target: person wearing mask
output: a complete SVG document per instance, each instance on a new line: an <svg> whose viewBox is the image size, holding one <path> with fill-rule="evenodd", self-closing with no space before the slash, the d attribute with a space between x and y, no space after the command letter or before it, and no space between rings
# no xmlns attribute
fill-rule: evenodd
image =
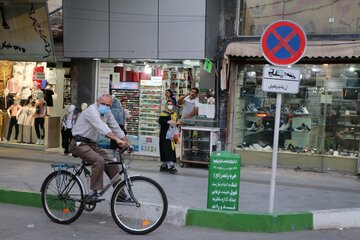
<svg viewBox="0 0 360 240"><path fill-rule="evenodd" d="M103 94L97 99L96 103L92 104L81 113L72 129L72 135L73 137L70 143L70 151L74 156L78 156L86 162L92 165L91 170L90 189L94 192L88 197L90 201L100 201L105 199L99 195L99 191L103 189L103 173L104 171L111 180L115 175L119 173L119 169L118 165L105 165L105 161L112 161L112 158L108 156L107 152L98 146L97 142L101 134L102 135L113 140L121 147L127 146L128 143L124 133L119 126L110 110L112 103L112 96L108 94Z"/></svg>
<svg viewBox="0 0 360 240"><path fill-rule="evenodd" d="M185 120L186 119L193 119L197 117L199 108L199 100L198 96L199 90L198 88L192 88L189 94L182 96L178 99L178 104L181 105L182 103L183 107L181 121Z"/></svg>
<svg viewBox="0 0 360 240"><path fill-rule="evenodd" d="M160 171L167 171L170 173L176 173L177 169L175 168L176 158L175 145L175 141L166 138L167 132L170 126L176 127L178 125L177 120L177 115L175 111L174 103L170 100L167 101L164 111L161 112L158 122L160 125L159 143L160 157L162 164L160 167Z"/></svg>
<svg viewBox="0 0 360 240"><path fill-rule="evenodd" d="M64 150L63 154L66 155L70 155L69 148L70 141L72 138L72 128L77 120L78 114L76 110L75 105L70 105L67 110L62 119L62 123L60 124L62 125L61 130L62 142L62 146Z"/></svg>

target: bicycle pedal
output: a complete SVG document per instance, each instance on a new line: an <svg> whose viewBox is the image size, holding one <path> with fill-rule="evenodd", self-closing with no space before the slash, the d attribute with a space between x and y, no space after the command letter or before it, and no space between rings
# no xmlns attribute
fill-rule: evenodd
<svg viewBox="0 0 360 240"><path fill-rule="evenodd" d="M105 200L105 197L98 195L97 195L91 194L93 195L89 195L85 196L85 202L88 203L97 203Z"/></svg>

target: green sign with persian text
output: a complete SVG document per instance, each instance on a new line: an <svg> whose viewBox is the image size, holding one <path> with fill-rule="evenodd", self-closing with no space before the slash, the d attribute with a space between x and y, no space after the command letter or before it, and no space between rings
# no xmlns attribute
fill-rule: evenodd
<svg viewBox="0 0 360 240"><path fill-rule="evenodd" d="M228 211L238 211L239 203L240 177L240 170L241 164L240 155L236 154L232 154L223 150L220 154L212 153L210 157L210 161L208 183L208 195L207 208L210 209Z"/></svg>

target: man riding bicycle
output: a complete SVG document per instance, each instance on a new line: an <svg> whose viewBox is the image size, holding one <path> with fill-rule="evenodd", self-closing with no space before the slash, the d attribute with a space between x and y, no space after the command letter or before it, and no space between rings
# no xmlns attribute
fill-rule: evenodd
<svg viewBox="0 0 360 240"><path fill-rule="evenodd" d="M81 113L72 129L73 138L70 144L70 152L75 156L79 157L88 163L92 164L91 173L90 189L94 192L89 196L89 200L100 201L105 199L99 195L99 191L103 189L103 173L104 171L111 180L119 171L118 165L105 165L105 161L112 161L112 158L107 155L106 151L98 146L97 143L100 134L104 135L117 143L120 147L129 145L124 133L115 119L110 110L112 102L112 96L108 94L103 94L98 98L96 103L92 104Z"/></svg>

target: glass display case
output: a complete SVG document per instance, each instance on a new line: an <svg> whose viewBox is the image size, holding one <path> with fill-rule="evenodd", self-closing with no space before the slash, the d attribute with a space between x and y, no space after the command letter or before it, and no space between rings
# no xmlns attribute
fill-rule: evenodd
<svg viewBox="0 0 360 240"><path fill-rule="evenodd" d="M216 150L216 144L220 137L220 128L207 127L185 126L181 128L181 143L180 166L182 167L186 164L203 164L208 165L209 163L211 153Z"/></svg>
<svg viewBox="0 0 360 240"><path fill-rule="evenodd" d="M119 89L117 90L113 90L112 92L115 96L121 100L124 99L126 100L126 106L129 111L130 117L127 121L127 135L129 135L138 136L139 126L139 90L135 89Z"/></svg>
<svg viewBox="0 0 360 240"><path fill-rule="evenodd" d="M297 68L301 70L299 94L283 94L282 102L279 138L279 147L280 151L354 157L358 156L360 141L360 69L360 65L354 64L326 64L318 66L312 65L298 65ZM249 150L268 151L272 150L275 119L276 94L261 91L263 65L246 65L243 70L239 71L236 92L237 98L234 105L234 130L233 138L234 150Z"/></svg>
<svg viewBox="0 0 360 240"><path fill-rule="evenodd" d="M139 136L159 136L160 127L157 121L159 117L161 110L162 81L162 77L152 77L152 80L141 80L140 89L140 104L139 127Z"/></svg>

